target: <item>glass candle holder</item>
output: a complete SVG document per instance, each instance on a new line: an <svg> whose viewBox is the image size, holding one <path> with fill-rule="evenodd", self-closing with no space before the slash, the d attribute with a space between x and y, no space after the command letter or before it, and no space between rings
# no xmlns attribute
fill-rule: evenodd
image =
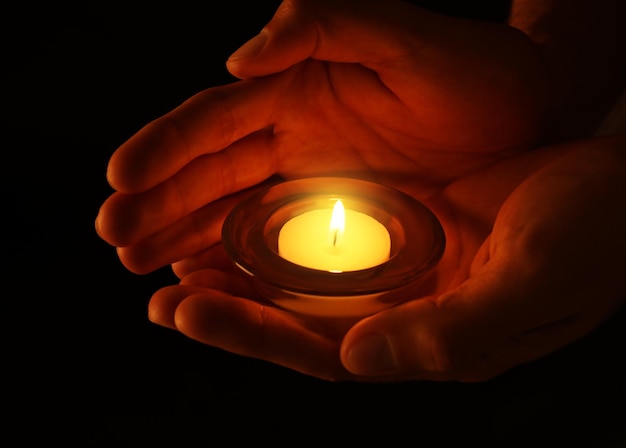
<svg viewBox="0 0 626 448"><path fill-rule="evenodd" d="M316 177L283 182L254 193L232 209L223 224L222 239L226 251L234 264L260 295L282 308L297 313L320 317L351 318L367 316L411 298L411 294L418 291L427 273L431 272L442 257L445 246L445 235L439 220L425 205L399 190L375 183L358 179L331 177ZM347 212L356 216L353 226L365 233L363 243L348 243L348 234L355 231L346 220L345 234L347 247L336 248L339 233L327 228L328 240L316 242L303 232L301 239L298 233L298 216L308 220L307 215L332 209L339 200ZM284 255L287 246L304 244L302 251L317 244L328 245L328 261L320 260L321 266L310 267L299 261L294 262ZM287 237L286 227L289 222L296 226ZM342 264L350 265L342 270ZM357 262L354 267L349 260Z"/></svg>

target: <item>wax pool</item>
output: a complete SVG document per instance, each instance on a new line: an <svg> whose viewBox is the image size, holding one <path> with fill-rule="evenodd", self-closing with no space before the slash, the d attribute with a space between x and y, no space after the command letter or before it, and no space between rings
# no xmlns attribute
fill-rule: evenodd
<svg viewBox="0 0 626 448"><path fill-rule="evenodd" d="M344 210L341 201L337 201L335 208L309 210L292 218L284 224L278 235L278 252L280 256L291 262L305 267L332 272L356 271L373 267L385 262L390 258L391 237L386 227L369 215L353 210Z"/></svg>

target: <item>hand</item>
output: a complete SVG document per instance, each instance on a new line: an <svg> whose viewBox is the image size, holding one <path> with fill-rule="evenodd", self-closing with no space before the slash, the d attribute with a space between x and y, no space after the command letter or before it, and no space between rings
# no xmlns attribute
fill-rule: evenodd
<svg viewBox="0 0 626 448"><path fill-rule="evenodd" d="M610 246L623 255L623 211L609 207L599 208L597 197L619 203L623 195L623 160L612 148L589 152L574 145L519 153L535 144L547 123L549 75L535 46L523 34L509 27L438 16L401 2L286 2L259 38L232 57L227 66L241 81L201 92L180 107L142 129L113 155L107 176L116 191L103 205L96 223L100 236L116 247L123 265L135 272L147 272L171 263L183 284L157 291L150 304L151 321L176 328L193 338L237 353L263 358L321 378L384 380L428 378L470 380L485 379L521 362L538 357L584 334L617 307L623 294L623 257L611 257ZM219 234L224 216L246 191L275 176L291 178L315 175L346 174L377 180L397 187L426 202L443 221L449 243L431 289L403 305L358 322L342 337L321 323L261 304L255 294L234 280L220 255ZM583 245L575 257L564 249L590 234L600 234L599 246ZM590 272L594 282L572 287L567 273ZM552 243L543 253L533 250L537 239ZM570 300L554 302L555 286ZM576 224L563 233L560 218ZM362 350L357 343L370 340L370 349ZM580 189L592 193L577 201ZM589 172L589 159L598 169ZM592 293L595 301L584 301Z"/></svg>
<svg viewBox="0 0 626 448"><path fill-rule="evenodd" d="M112 156L107 177L116 191L103 205L96 223L99 235L117 248L122 263L133 272L144 273L193 255L217 242L222 218L236 199L231 196L275 175L290 178L318 175L352 175L392 184L401 179L419 185L415 195L423 198L467 173L533 145L545 124L546 73L542 58L530 40L514 28L432 14L401 1L331 2L286 1L258 38L230 59L228 66L232 73L244 79L229 85L207 89L137 133Z"/></svg>
<svg viewBox="0 0 626 448"><path fill-rule="evenodd" d="M151 321L177 330L198 341L247 356L264 359L324 379L382 381L422 379L472 381L486 380L515 366L546 355L587 334L621 306L626 296L626 213L621 205L626 194L626 135L620 136L553 146L518 155L456 181L427 201L442 221L449 243L435 276L437 281L426 295L359 321L343 335L334 332L315 319L294 315L263 303L245 286L219 254L222 247L213 247L210 269L189 273L178 286L169 286L155 293L148 308Z"/></svg>

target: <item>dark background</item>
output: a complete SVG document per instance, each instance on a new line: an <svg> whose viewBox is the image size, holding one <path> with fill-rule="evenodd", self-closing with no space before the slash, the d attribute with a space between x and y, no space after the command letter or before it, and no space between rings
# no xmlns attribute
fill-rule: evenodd
<svg viewBox="0 0 626 448"><path fill-rule="evenodd" d="M234 2L227 3L179 2L146 6L104 3L34 5L30 2L3 8L3 146L1 162L2 232L3 401L5 434L14 434L22 444L37 440L65 442L78 441L84 446L161 442L175 446L233 445L239 442L290 444L325 442L444 447L460 444L501 447L535 446L626 447L625 316L624 310L591 335L551 356L515 369L490 382L475 384L415 382L400 384L356 384L324 382L260 361L241 357L200 344L147 322L146 304L153 291L176 280L168 269L140 277L123 269L113 249L96 236L93 225L99 206L111 192L105 180L106 162L115 149L141 127L204 88L233 81L223 66L228 55L260 30L273 13L279 1ZM489 13L470 11L467 2L432 2L421 2L430 7L446 3L446 13L496 20L504 18L507 6L499 1L481 3L492 7Z"/></svg>

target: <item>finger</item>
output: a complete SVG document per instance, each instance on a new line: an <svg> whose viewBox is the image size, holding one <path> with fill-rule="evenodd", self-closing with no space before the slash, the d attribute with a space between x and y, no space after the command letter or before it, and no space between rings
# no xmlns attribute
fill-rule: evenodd
<svg viewBox="0 0 626 448"><path fill-rule="evenodd" d="M252 301L227 295L220 292L208 291L200 294L193 294L184 299L177 307L175 315L176 327L184 334L203 343L245 356L266 360L315 377L331 380L347 379L353 377L342 367L338 354L338 343L306 328L298 318L287 312Z"/></svg>
<svg viewBox="0 0 626 448"><path fill-rule="evenodd" d="M272 19L259 34L245 44L228 59L227 67L232 74L243 79L280 72L297 63L309 58L336 62L359 63L374 69L383 68L388 61L401 58L414 51L407 37L427 28L432 21L440 19L405 2L362 1L358 2L340 1L288 1L282 2ZM424 23L421 27L414 20L420 17Z"/></svg>
<svg viewBox="0 0 626 448"><path fill-rule="evenodd" d="M244 281L242 277L236 273L231 273L213 269L206 269L195 271L185 276L181 281L180 285L188 285L201 287L209 289L223 291L235 296L241 297L252 298L258 301L263 301L248 283Z"/></svg>
<svg viewBox="0 0 626 448"><path fill-rule="evenodd" d="M206 293L208 288L215 291L223 291L224 293L235 294L245 297L254 297L255 295L251 289L239 277L212 269L206 269L194 273L184 278L179 285L168 286L160 289L154 293L149 302L148 309L148 317L151 322L172 329L176 329L174 317L176 309L183 300L190 295L196 293Z"/></svg>
<svg viewBox="0 0 626 448"><path fill-rule="evenodd" d="M193 272L209 268L219 270L225 272L234 271L233 263L226 252L222 244L216 244L172 264L172 270L177 277L182 279Z"/></svg>
<svg viewBox="0 0 626 448"><path fill-rule="evenodd" d="M145 192L136 194L115 193L106 200L101 207L96 222L97 231L104 240L117 247L127 246L161 230L209 203L235 192L240 191L264 181L274 173L275 169L271 155L272 140L271 131L254 133L236 142L227 149L216 154L200 157L194 160L170 178Z"/></svg>
<svg viewBox="0 0 626 448"><path fill-rule="evenodd" d="M117 253L123 265L132 272L140 274L148 273L167 265L192 256L220 242L222 225L229 211L249 192L232 195L212 203L180 219L168 227L145 238L130 246L118 248ZM210 267L206 263L203 267Z"/></svg>
<svg viewBox="0 0 626 448"><path fill-rule="evenodd" d="M233 75L243 79L277 73L309 58L326 61L344 63L358 63L378 73L395 73L402 77L407 75L407 61L416 60L423 69L437 71L432 75L441 76L450 69L454 59L469 60L477 55L476 50L485 47L511 49L502 42L493 42L494 34L521 51L528 51L531 42L521 33L496 25L458 18L431 12L404 1L344 1L324 0L320 1L286 0L281 3L274 16L258 35L254 37L231 55L226 66ZM409 73L410 82L415 83L415 77Z"/></svg>
<svg viewBox="0 0 626 448"><path fill-rule="evenodd" d="M152 296L148 305L148 319L155 324L172 329L177 329L174 318L176 309L181 302L187 297L192 294L206 292L206 288L194 285L171 285L157 290Z"/></svg>
<svg viewBox="0 0 626 448"><path fill-rule="evenodd" d="M118 191L126 193L135 193L144 191L169 178L194 159L205 154L212 154L223 150L237 140L271 125L271 104L275 101L277 85L276 80L269 78L252 82L243 82L207 89L193 96L176 109L148 124L121 146L112 156L108 165L107 176L110 185ZM239 177L247 165L245 160L232 158L231 172Z"/></svg>

